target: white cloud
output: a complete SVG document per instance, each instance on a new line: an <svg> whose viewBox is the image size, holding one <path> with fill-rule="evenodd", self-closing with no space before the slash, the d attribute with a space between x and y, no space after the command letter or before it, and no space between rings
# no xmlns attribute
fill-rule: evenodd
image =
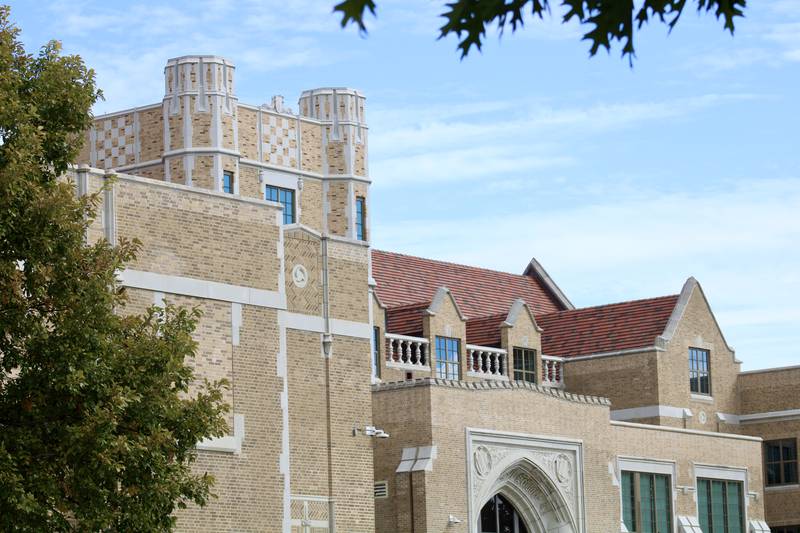
<svg viewBox="0 0 800 533"><path fill-rule="evenodd" d="M578 138L588 138L600 132L688 116L705 109L731 102L759 98L749 94L708 94L695 97L646 102L614 103L600 103L584 107L558 107L542 100L523 102L479 102L466 106L445 105L440 109L430 104L373 113L370 120L373 133L370 138L371 172L379 187L405 186L410 182L447 182L485 178L490 181L508 177L508 173L519 175L546 168L551 169L570 165L575 162L569 146Z"/></svg>

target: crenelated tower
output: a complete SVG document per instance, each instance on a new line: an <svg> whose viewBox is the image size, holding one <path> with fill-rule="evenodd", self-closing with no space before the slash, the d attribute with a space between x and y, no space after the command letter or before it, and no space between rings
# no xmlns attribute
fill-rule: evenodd
<svg viewBox="0 0 800 533"><path fill-rule="evenodd" d="M365 97L358 91L346 88L323 88L303 91L297 113L285 105L283 96L274 96L266 104L252 105L239 102L235 88L235 65L227 59L211 55L189 55L168 60L164 70L164 97L160 103L98 116L88 134L88 143L78 162L92 166L205 189L278 202L284 206L284 224L300 224L323 234L365 241L369 239L368 211L369 207L368 139L365 117Z"/></svg>

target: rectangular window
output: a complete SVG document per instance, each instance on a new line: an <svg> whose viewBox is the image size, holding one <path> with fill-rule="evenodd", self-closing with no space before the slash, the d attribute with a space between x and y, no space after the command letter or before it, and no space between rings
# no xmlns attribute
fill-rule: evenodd
<svg viewBox="0 0 800 533"><path fill-rule="evenodd" d="M710 384L709 350L695 348L689 348L689 365L690 389L692 393L711 395Z"/></svg>
<svg viewBox="0 0 800 533"><path fill-rule="evenodd" d="M784 439L764 442L764 449L766 480L766 485L779 485L794 484L798 483L798 468L797 441L794 439Z"/></svg>
<svg viewBox="0 0 800 533"><path fill-rule="evenodd" d="M224 171L223 174L223 185L222 183L223 192L233 194L234 190L234 176L233 172L228 171Z"/></svg>
<svg viewBox="0 0 800 533"><path fill-rule="evenodd" d="M372 378L380 378L380 359L381 341L382 343L381 335L379 327L375 326L373 329L373 342L372 365Z"/></svg>
<svg viewBox="0 0 800 533"><path fill-rule="evenodd" d="M742 482L711 479L698 479L697 496L700 527L704 533L744 533L743 493Z"/></svg>
<svg viewBox="0 0 800 533"><path fill-rule="evenodd" d="M777 526L771 528L772 533L800 533L800 525L793 526Z"/></svg>
<svg viewBox="0 0 800 533"><path fill-rule="evenodd" d="M365 198L360 196L356 198L356 237L358 240L365 241L367 240L366 231L366 215Z"/></svg>
<svg viewBox="0 0 800 533"><path fill-rule="evenodd" d="M514 380L536 383L537 374L536 371L536 350L524 348L515 347L513 351L514 376Z"/></svg>
<svg viewBox="0 0 800 533"><path fill-rule="evenodd" d="M459 339L436 336L436 366L438 378L457 380L459 379L459 363L460 343Z"/></svg>
<svg viewBox="0 0 800 533"><path fill-rule="evenodd" d="M672 497L670 475L622 471L622 495L623 521L628 531L632 533L670 533L672 529Z"/></svg>
<svg viewBox="0 0 800 533"><path fill-rule="evenodd" d="M291 224L295 222L295 191L291 189L287 189L269 185L265 185L265 200L281 203L284 207L283 218L283 224Z"/></svg>

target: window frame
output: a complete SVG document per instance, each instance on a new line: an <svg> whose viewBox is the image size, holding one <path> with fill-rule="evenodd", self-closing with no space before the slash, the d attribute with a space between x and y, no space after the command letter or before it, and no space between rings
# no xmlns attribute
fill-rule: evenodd
<svg viewBox="0 0 800 533"><path fill-rule="evenodd" d="M442 336L436 335L434 339L436 363L436 377L442 379L460 380L461 372L461 339L452 337ZM443 342L445 358L441 358L440 341ZM451 372L451 368L455 368L455 373ZM456 354L454 359L449 356ZM455 346L454 350L451 348Z"/></svg>
<svg viewBox="0 0 800 533"><path fill-rule="evenodd" d="M710 362L711 356L710 350L702 348L694 347L690 346L688 350L689 374L690 393L703 396L712 396L711 375L711 366ZM694 355L705 355L704 368L700 368L701 359ZM707 390L703 391L702 382L704 376L706 380ZM696 379L695 383L692 379Z"/></svg>
<svg viewBox="0 0 800 533"><path fill-rule="evenodd" d="M675 531L677 524L677 465L675 461L669 461L638 457L617 456L616 463L616 474L619 485L619 509L620 523L624 524L623 477L623 472L627 472L650 475L662 475L668 477L669 487L669 532ZM640 527L641 521L641 515L637 513L637 526ZM637 488L639 483L634 482ZM635 504L639 500L633 500Z"/></svg>
<svg viewBox="0 0 800 533"><path fill-rule="evenodd" d="M235 188L235 172L231 171L224 170L223 173L221 186L222 192L229 194L234 194L236 189ZM229 184L226 186L226 182Z"/></svg>
<svg viewBox="0 0 800 533"><path fill-rule="evenodd" d="M765 487L793 486L800 484L800 461L798 461L798 443L796 438L790 437L781 439L774 439L763 442L764 472L764 479ZM773 464L779 465L779 473L780 481L776 483L769 483L768 467ZM794 447L794 459L787 460L783 458L783 444L790 442L792 443ZM767 451L767 446L777 444L779 447L779 459L776 461L770 461ZM794 480L790 481L785 481L785 465L794 463Z"/></svg>
<svg viewBox="0 0 800 533"><path fill-rule="evenodd" d="M382 339L381 328L376 325L373 328L373 342L371 359L372 369L371 377L375 380L379 380L381 374L380 370L381 358L381 347Z"/></svg>
<svg viewBox="0 0 800 533"><path fill-rule="evenodd" d="M282 204L284 206L283 215L283 225L295 224L297 219L296 214L297 208L296 204L297 200L297 190L267 183L266 183L264 185L264 198L266 201L270 201ZM291 194L291 202L285 202L281 200L281 194ZM275 191L276 195L276 199L272 199L267 193L271 189ZM287 213L291 216L287 222ZM291 209L286 209L288 204Z"/></svg>
<svg viewBox="0 0 800 533"><path fill-rule="evenodd" d="M632 498L634 529L628 529L629 533L642 533L641 527L644 523L643 512L643 496L641 492L641 479L643 475L652 478L651 485L653 489L650 501L652 512L651 520L655 520L655 528L654 533L671 533L674 529L673 479L672 475L668 473L662 473L632 470L622 470L620 473L620 496L623 497L622 486L625 473L632 475ZM664 478L668 481L667 492L667 530L658 531L658 517L656 514L657 507L656 492L656 477ZM625 500L621 498L623 512L621 516L623 524L625 519L624 512Z"/></svg>
<svg viewBox="0 0 800 533"><path fill-rule="evenodd" d="M355 200L355 227L356 239L362 241L367 241L366 207L366 197L358 195Z"/></svg>
<svg viewBox="0 0 800 533"><path fill-rule="evenodd" d="M700 496L701 492L700 485L701 482L709 482L708 487L708 508L706 509L712 530L704 533L729 533L730 516L729 512L728 497L728 485L735 484L739 486L739 506L741 521L739 525L739 531L743 533L747 532L747 518L746 507L747 487L743 480L735 479L710 477L698 475L695 480L695 484L698 522L702 524L701 519ZM724 519L722 529L718 531L713 522L713 518L714 514L713 509L714 504L713 499L713 483L723 483L722 502L723 500L723 515Z"/></svg>
<svg viewBox="0 0 800 533"><path fill-rule="evenodd" d="M513 375L513 380L518 381L523 381L531 383L538 383L539 381L537 359L538 353L536 349L514 346L512 351L513 359L513 365L512 369ZM530 354L533 358L533 368L529 370L525 366L525 357ZM523 364L521 368L517 369L518 355ZM532 380L526 379L526 375L531 375ZM520 378L516 377L518 373L522 374Z"/></svg>

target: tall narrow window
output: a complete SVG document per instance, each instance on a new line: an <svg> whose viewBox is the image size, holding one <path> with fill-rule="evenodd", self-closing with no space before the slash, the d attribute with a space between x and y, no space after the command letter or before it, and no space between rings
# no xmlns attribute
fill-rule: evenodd
<svg viewBox="0 0 800 533"><path fill-rule="evenodd" d="M709 351L696 348L689 348L689 366L690 388L692 393L711 395L710 382Z"/></svg>
<svg viewBox="0 0 800 533"><path fill-rule="evenodd" d="M798 483L798 467L797 444L796 439L784 439L764 442L764 449L766 480L766 485L777 485L794 484Z"/></svg>
<svg viewBox="0 0 800 533"><path fill-rule="evenodd" d="M536 370L536 351L531 349L521 348L515 347L513 351L514 376L514 380L535 383L537 375Z"/></svg>
<svg viewBox="0 0 800 533"><path fill-rule="evenodd" d="M234 192L234 176L233 172L227 171L223 171L223 182L222 184L223 192L231 194Z"/></svg>
<svg viewBox="0 0 800 533"><path fill-rule="evenodd" d="M291 224L295 222L295 191L291 189L287 189L269 185L265 185L265 200L281 203L284 207L283 218L283 224Z"/></svg>
<svg viewBox="0 0 800 533"><path fill-rule="evenodd" d="M700 525L704 533L744 533L743 492L741 482L711 479L698 479L697 495L699 519Z"/></svg>
<svg viewBox="0 0 800 533"><path fill-rule="evenodd" d="M373 329L373 335L372 366L372 378L380 378L380 355L381 343L382 341L379 327L375 326Z"/></svg>
<svg viewBox="0 0 800 533"><path fill-rule="evenodd" d="M459 363L460 343L459 339L436 336L436 361L437 377L444 379L448 379L459 380Z"/></svg>
<svg viewBox="0 0 800 533"><path fill-rule="evenodd" d="M366 213L365 198L360 196L356 198L356 237L358 240L365 241L367 240L366 231Z"/></svg>
<svg viewBox="0 0 800 533"><path fill-rule="evenodd" d="M670 533L672 529L672 497L670 475L622 471L621 489L623 514L623 521L628 531L632 533Z"/></svg>

